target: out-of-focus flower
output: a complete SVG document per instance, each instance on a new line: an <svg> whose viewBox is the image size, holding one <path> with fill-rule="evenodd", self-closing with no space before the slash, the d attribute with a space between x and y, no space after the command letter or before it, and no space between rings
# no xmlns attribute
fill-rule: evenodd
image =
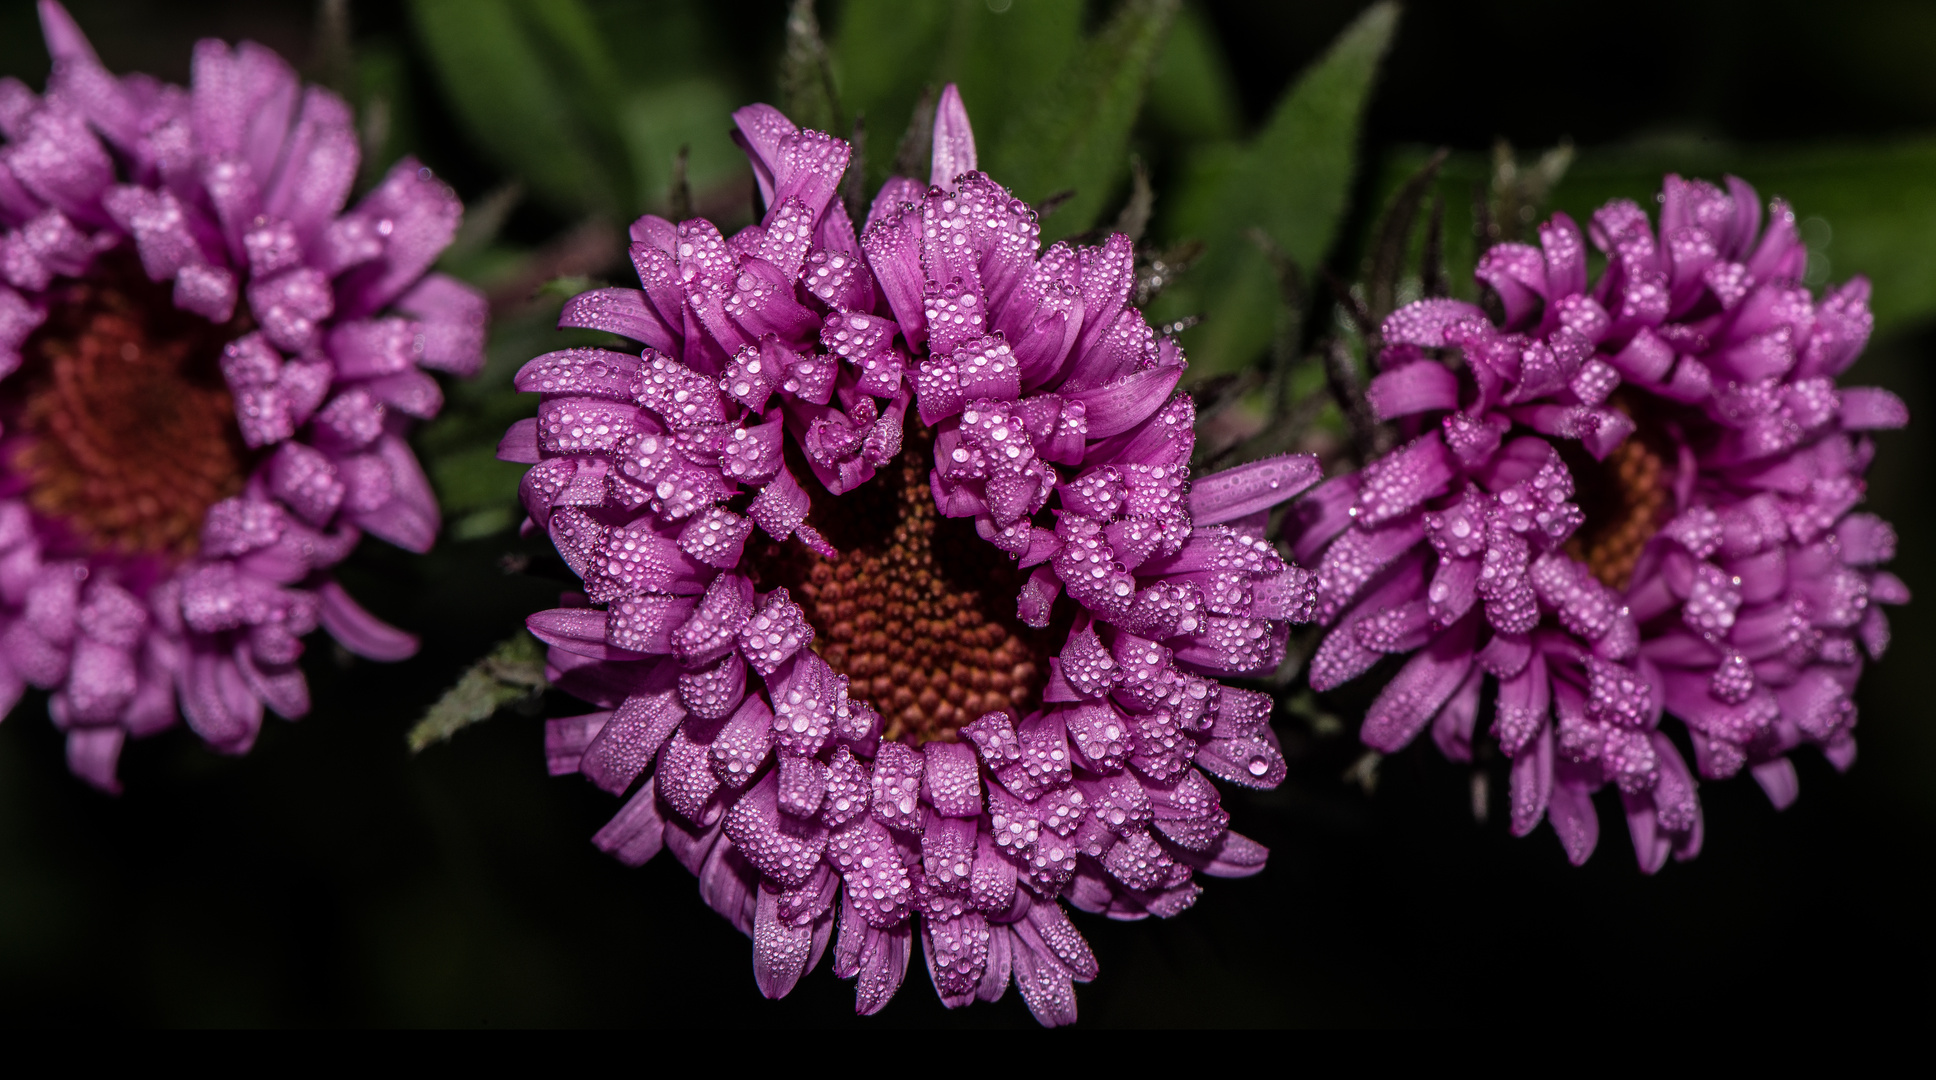
<svg viewBox="0 0 1936 1080"><path fill-rule="evenodd" d="M365 532L421 552L438 533L438 508L402 432L441 407L441 390L424 368L470 374L482 361L484 302L473 290L425 270L452 237L462 209L449 189L409 159L345 213L360 155L347 106L327 90L303 87L284 60L255 44L198 43L190 88L108 73L63 7L44 0L39 10L55 68L44 96L9 78L0 83L0 415L0 706L10 710L28 684L46 689L75 773L112 790L122 742L172 726L179 710L201 737L223 752L246 752L267 708L292 719L308 710L300 639L321 624L350 651L388 661L412 654L416 639L372 618L327 575Z"/></svg>
<svg viewBox="0 0 1936 1080"><path fill-rule="evenodd" d="M1693 772L1660 724L1664 711L1684 723L1701 776L1724 778L1747 766L1779 808L1794 800L1798 781L1787 751L1809 743L1843 769L1855 758L1853 692L1866 655L1879 658L1889 639L1881 604L1908 600L1903 582L1880 567L1894 555L1894 532L1875 516L1854 512L1875 447L1868 431L1904 425L1907 409L1885 389L1836 387L1871 333L1867 283L1859 278L1817 300L1799 282L1806 258L1789 206L1776 199L1765 231L1756 192L1733 177L1721 188L1667 177L1658 235L1638 205L1616 200L1594 214L1587 237L1562 213L1540 228L1541 247L1503 243L1487 252L1476 272L1502 302L1503 328L1458 300L1422 300L1391 315L1369 400L1380 418L1400 424L1412 440L1361 471L1326 483L1296 505L1288 534L1298 559L1318 559L1318 616L1333 627L1312 661L1310 683L1322 691L1362 675L1387 654L1413 654L1366 714L1362 738L1383 751L1404 746L1428 725L1447 756L1468 761L1486 677L1497 683L1491 732L1511 762L1511 821L1517 835L1549 820L1575 864L1592 854L1599 834L1590 794L1609 782L1618 788L1642 870L1698 853L1703 828ZM1607 271L1588 288L1587 238L1607 256Z"/></svg>
<svg viewBox="0 0 1936 1080"><path fill-rule="evenodd" d="M1184 360L1128 303L1133 268L1128 240L1040 251L1035 213L977 170L968 117L949 86L935 118L932 186L889 180L858 239L836 191L850 148L760 105L735 114L768 210L761 223L726 239L710 222L640 218L630 233L642 289L599 289L572 300L561 324L612 331L647 345L640 355L576 348L533 359L516 379L543 402L505 437L500 456L528 463L523 504L585 584L585 594L528 622L549 646L555 682L605 710L548 723L550 766L631 798L595 842L633 865L670 846L713 908L751 936L760 991L781 997L832 947L837 974L858 979L858 1010L878 1011L901 986L916 934L938 994L949 1007L1000 997L1011 978L1043 1024L1075 1019L1074 984L1096 975L1096 961L1059 902L1125 919L1177 914L1198 896L1194 872L1238 877L1261 869L1265 849L1233 832L1206 772L1242 786L1272 787L1285 775L1264 694L1221 685L1220 676L1271 673L1283 658L1289 620L1309 617L1312 581L1262 539L1267 511L1318 479L1311 457L1274 458L1190 483L1193 403L1173 394Z"/></svg>

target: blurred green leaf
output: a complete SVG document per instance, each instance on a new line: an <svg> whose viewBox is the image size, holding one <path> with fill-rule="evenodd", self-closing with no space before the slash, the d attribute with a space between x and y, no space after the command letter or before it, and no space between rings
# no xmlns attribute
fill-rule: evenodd
<svg viewBox="0 0 1936 1080"><path fill-rule="evenodd" d="M1049 93L1082 46L1081 29L1084 7L1080 0L1022 0L997 13L982 0L850 0L840 6L833 60L842 103L849 115L863 114L875 147L866 167L869 193L891 173L892 155L883 151L897 144L924 90L955 82L964 96L983 155L1000 140L1008 124L1029 105Z"/></svg>
<svg viewBox="0 0 1936 1080"><path fill-rule="evenodd" d="M620 74L628 83L641 85L711 73L727 79L720 71L729 64L732 55L720 47L707 25L723 14L726 25L743 34L751 21L742 14L706 0L578 0L591 13L607 54L621 59ZM761 22L754 31L763 36L768 24Z"/></svg>
<svg viewBox="0 0 1936 1080"><path fill-rule="evenodd" d="M707 78L689 78L632 92L622 104L619 116L622 136L637 186L634 204L637 209L662 212L667 209L675 159L681 147L688 147L687 180L693 190L702 192L745 175L747 159L729 137L730 114L738 106L723 83Z"/></svg>
<svg viewBox="0 0 1936 1080"><path fill-rule="evenodd" d="M621 209L628 205L623 200L632 186L620 132L617 104L624 98L625 85L601 29L581 0L514 0L516 14L532 29L531 40L546 58L580 122L591 135L590 148L608 172Z"/></svg>
<svg viewBox="0 0 1936 1080"><path fill-rule="evenodd" d="M527 466L498 460L493 445L481 445L436 458L430 471L443 509L451 519L450 531L455 539L463 540L494 533L514 524L514 510L519 484Z"/></svg>
<svg viewBox="0 0 1936 1080"><path fill-rule="evenodd" d="M1021 197L1033 202L1059 191L1073 189L1074 195L1044 227L1044 240L1085 231L1101 217L1129 168L1127 145L1155 61L1178 6L1178 0L1126 0L1101 30L1060 73L1051 89L1039 95L1005 127L985 159L988 170Z"/></svg>
<svg viewBox="0 0 1936 1080"><path fill-rule="evenodd" d="M489 719L502 707L533 697L547 687L543 647L528 633L522 631L498 645L489 655L465 672L410 730L405 739L413 754L446 740L465 727Z"/></svg>
<svg viewBox="0 0 1936 1080"><path fill-rule="evenodd" d="M673 0L644 7L602 0L411 0L416 24L446 95L476 142L550 207L576 215L588 212L625 219L641 211L666 209L673 162L681 146L691 146L690 181L702 193L732 180L745 166L727 134L730 111L742 102L729 69L708 60L713 54L696 4ZM613 58L652 55L651 64L620 64Z"/></svg>
<svg viewBox="0 0 1936 1080"><path fill-rule="evenodd" d="M907 123L923 85L937 77L936 65L956 4L946 0L849 0L839 6L831 59L843 104L850 114L862 116L871 134L871 146L892 148ZM891 172L891 153L876 152L867 161L867 191L869 196Z"/></svg>
<svg viewBox="0 0 1936 1080"><path fill-rule="evenodd" d="M467 203L463 219L455 236L440 261L447 259L466 260L485 251L496 242L510 213L522 202L524 195L522 186L514 181L500 186Z"/></svg>
<svg viewBox="0 0 1936 1080"><path fill-rule="evenodd" d="M614 68L603 56L588 18L576 0L411 0L413 19L450 102L475 141L517 174L542 199L564 210L617 209L629 184L615 168L616 129L608 111L616 96ZM598 88L605 87L614 96L600 101Z"/></svg>
<svg viewBox="0 0 1936 1080"><path fill-rule="evenodd" d="M361 45L354 55L354 79L353 90L362 159L358 184L364 188L373 187L396 161L419 145L415 109L402 52L389 42L375 41Z"/></svg>
<svg viewBox="0 0 1936 1080"><path fill-rule="evenodd" d="M542 297L554 297L562 301L570 299L594 287L591 279L582 275L572 275L549 279L539 286L535 296Z"/></svg>
<svg viewBox="0 0 1936 1080"><path fill-rule="evenodd" d="M1237 93L1230 74L1230 67L1207 20L1193 4L1180 9L1151 76L1146 107L1148 120L1164 136L1187 144L1238 137L1242 123Z"/></svg>
<svg viewBox="0 0 1936 1080"><path fill-rule="evenodd" d="M1253 142L1235 185L1223 192L1306 270L1316 265L1329 247L1343 213L1354 169L1359 124L1381 61L1398 23L1399 6L1382 2L1370 8L1345 31L1326 54L1301 76Z"/></svg>
<svg viewBox="0 0 1936 1080"><path fill-rule="evenodd" d="M1385 1L1368 8L1284 95L1263 130L1247 145L1212 145L1194 154L1174 195L1175 209L1167 231L1174 237L1199 238L1209 246L1202 264L1158 308L1157 322L1199 311L1206 321L1184 335L1197 378L1238 370L1254 361L1269 344L1277 317L1278 295L1266 255L1245 237L1248 229L1259 228L1300 270L1311 271L1329 250L1345 210L1354 168L1360 121L1380 64L1398 22L1399 6Z"/></svg>
<svg viewBox="0 0 1936 1080"><path fill-rule="evenodd" d="M935 86L956 82L968 108L983 158L1003 142L1010 129L1031 107L1056 92L1057 83L1082 50L1084 5L1076 0L1020 0L1001 13L991 12L985 3L959 0L949 36L932 77Z"/></svg>

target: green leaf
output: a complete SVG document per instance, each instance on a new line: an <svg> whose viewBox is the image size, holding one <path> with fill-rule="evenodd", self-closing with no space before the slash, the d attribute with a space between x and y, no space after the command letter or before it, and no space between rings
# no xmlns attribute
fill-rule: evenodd
<svg viewBox="0 0 1936 1080"><path fill-rule="evenodd" d="M592 16L606 54L620 59L619 76L629 85L646 85L709 74L732 82L736 77L722 58L730 52L717 41L710 24L723 21L734 30L744 31L744 22L730 13L724 21L717 19L716 4L706 0L578 0Z"/></svg>
<svg viewBox="0 0 1936 1080"><path fill-rule="evenodd" d="M594 287L592 280L582 275L570 275L548 279L539 286L535 294L536 297L554 297L562 301L571 299Z"/></svg>
<svg viewBox="0 0 1936 1080"><path fill-rule="evenodd" d="M626 86L599 27L581 0L514 0L519 17L532 31L532 42L542 52L573 108L573 112L590 136L590 147L608 173L621 208L629 207L624 199L632 184L620 134L617 104L623 99Z"/></svg>
<svg viewBox="0 0 1936 1080"><path fill-rule="evenodd" d="M354 98L362 158L358 186L368 189L378 183L396 161L419 146L414 103L403 53L388 42L378 41L359 47L354 56Z"/></svg>
<svg viewBox="0 0 1936 1080"><path fill-rule="evenodd" d="M1155 322L1202 311L1206 321L1184 335L1196 379L1240 369L1254 362L1270 344L1278 299L1271 268L1261 249L1244 239L1249 228L1261 229L1290 260L1307 272L1320 263L1332 244L1345 211L1354 169L1360 121L1382 58L1396 28L1400 8L1386 1L1367 9L1284 95L1263 130L1248 146L1210 145L1194 153L1177 188L1168 232L1174 237L1200 238L1209 246L1202 264L1159 306Z"/></svg>
<svg viewBox="0 0 1936 1080"><path fill-rule="evenodd" d="M1019 0L1000 13L991 12L986 4L963 0L955 6L955 18L934 75L935 86L956 82L970 115L986 169L990 150L1003 142L1012 127L1034 106L1056 92L1058 82L1084 48L1082 29L1084 5L1077 0Z"/></svg>
<svg viewBox="0 0 1936 1080"><path fill-rule="evenodd" d="M1154 69L1148 91L1147 116L1153 127L1167 138L1185 143L1230 139L1239 136L1242 122L1237 92L1230 75L1230 65L1216 41L1214 31L1197 8L1190 4L1179 12Z"/></svg>
<svg viewBox="0 0 1936 1080"><path fill-rule="evenodd" d="M870 195L891 172L892 149L909 119L924 84L936 78L936 64L950 27L953 3L942 0L850 0L840 5L832 46L832 64L841 101L850 114L862 117L869 131L871 151L867 165L866 190Z"/></svg>
<svg viewBox="0 0 1936 1080"><path fill-rule="evenodd" d="M1049 93L1082 46L1083 4L1078 0L1022 0L997 13L984 0L851 0L841 6L832 57L843 108L865 117L874 151L866 166L869 192L890 174L893 148L905 129L925 87L936 89L950 81L959 85L984 156L1002 136L1008 124L1029 105ZM926 181L924 156L919 180Z"/></svg>
<svg viewBox="0 0 1936 1080"><path fill-rule="evenodd" d="M687 180L694 192L705 192L746 174L746 158L729 136L730 114L738 105L725 85L711 78L695 77L633 91L621 104L619 116L621 133L637 186L633 205L641 210L667 211L675 159L681 147L688 147Z"/></svg>
<svg viewBox="0 0 1936 1080"><path fill-rule="evenodd" d="M1044 241L1088 230L1108 208L1128 170L1128 137L1140 109L1151 71L1178 6L1178 0L1126 0L1100 31L1063 70L1052 87L1006 125L984 161L989 171L1022 198L1033 202L1071 188L1075 194L1044 226Z"/></svg>
<svg viewBox="0 0 1936 1080"><path fill-rule="evenodd" d="M464 216L455 237L440 258L440 263L447 259L461 261L469 259L487 250L497 241L510 214L523 201L524 193L520 184L513 182L498 187L467 203Z"/></svg>
<svg viewBox="0 0 1936 1080"><path fill-rule="evenodd" d="M1336 41L1326 55L1303 74L1254 141L1246 164L1228 195L1293 258L1306 269L1316 266L1328 249L1344 212L1355 163L1359 125L1383 56L1396 29L1400 8L1388 1L1369 8Z"/></svg>
<svg viewBox="0 0 1936 1080"><path fill-rule="evenodd" d="M432 476L444 512L454 515L485 509L501 510L515 505L519 483L529 466L497 460L495 446L480 444L459 452L438 457L433 463Z"/></svg>
<svg viewBox="0 0 1936 1080"><path fill-rule="evenodd" d="M621 86L619 74L591 14L579 0L513 0L517 14L527 25L538 31L534 43L551 54L552 65L568 92L577 98L581 113L590 116L602 111L600 106L617 95Z"/></svg>
<svg viewBox="0 0 1936 1080"><path fill-rule="evenodd" d="M547 687L543 647L529 633L521 632L496 646L490 654L466 671L409 731L405 739L413 755L450 738L461 729L490 718L502 707L533 698Z"/></svg>
<svg viewBox="0 0 1936 1080"><path fill-rule="evenodd" d="M601 143L612 130L596 96L600 86L614 86L611 64L603 60L582 8L572 0L411 0L411 12L446 96L475 142L516 174L542 199L565 210L614 209L620 205L619 193L629 186L614 169L614 146Z"/></svg>

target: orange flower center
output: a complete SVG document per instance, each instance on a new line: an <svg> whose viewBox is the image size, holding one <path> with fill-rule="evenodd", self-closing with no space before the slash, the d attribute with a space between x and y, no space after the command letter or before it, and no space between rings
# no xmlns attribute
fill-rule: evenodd
<svg viewBox="0 0 1936 1080"><path fill-rule="evenodd" d="M932 435L911 424L900 456L873 479L836 499L818 497L808 519L842 554L836 561L819 558L795 543L749 549L762 589L785 585L816 630L813 648L832 668L850 678L850 694L873 705L884 715L886 737L952 741L958 728L989 711L1007 708L1020 718L1037 705L1046 680L1056 627L1038 631L1019 622L1015 597L1026 576L1006 554L978 536L971 520L942 518L935 509L928 479Z"/></svg>
<svg viewBox="0 0 1936 1080"><path fill-rule="evenodd" d="M27 501L41 516L64 525L86 551L185 559L195 552L207 507L242 490L249 462L218 361L223 346L248 327L215 325L173 307L168 287L148 281L130 255L119 253L103 258L89 279L58 282L51 293L48 317L22 347L23 369L6 382L5 408L7 433L17 436L9 465L28 482Z"/></svg>
<svg viewBox="0 0 1936 1080"><path fill-rule="evenodd" d="M1584 523L1567 542L1564 550L1587 565L1602 583L1619 591L1626 588L1643 549L1671 516L1674 452L1651 416L1635 414L1639 428L1602 461L1595 461L1572 443L1563 444L1564 455L1575 480L1576 497L1585 517ZM1634 416L1629 404L1617 395L1612 406Z"/></svg>

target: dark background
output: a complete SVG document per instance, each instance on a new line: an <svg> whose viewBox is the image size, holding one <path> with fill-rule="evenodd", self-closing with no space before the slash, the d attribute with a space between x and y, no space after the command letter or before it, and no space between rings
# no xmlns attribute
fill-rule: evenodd
<svg viewBox="0 0 1936 1080"><path fill-rule="evenodd" d="M747 942L704 907L688 874L668 857L630 871L594 851L587 839L617 805L582 781L544 776L537 721L507 713L413 759L401 736L458 672L555 595L557 584L500 570L515 543L501 538L447 544L427 560L368 544L343 574L351 590L401 626L435 632L418 658L393 666L353 663L320 638L308 659L316 710L299 725L271 720L247 759L217 758L181 729L129 748L121 767L128 794L106 798L67 776L41 697L31 695L0 728L0 1015L17 1024L266 1025L828 1024L851 1021L851 985L816 971L782 1004L757 997ZM1802 800L1778 815L1749 779L1702 785L1708 844L1699 860L1640 876L1615 807L1602 806L1602 845L1586 868L1570 868L1548 829L1516 842L1504 828L1503 775L1494 770L1491 824L1473 822L1467 770L1420 746L1384 761L1375 793L1340 778L1356 742L1285 732L1297 759L1280 791L1225 796L1236 826L1274 849L1269 869L1248 881L1211 881L1196 909L1169 923L1117 924L1078 915L1104 970L1079 996L1084 1023L1111 1025L1423 1024L1480 1027L1487 1038L1535 1024L1636 1036L1696 1031L1780 1038L1780 1025L1930 1018L1933 893L1926 881L1936 830L1926 664L1936 632L1927 602L1892 611L1897 642L1861 686L1861 761L1845 776L1801 752ZM1936 133L1936 7L1903 2L1629 2L1615 6L1466 1L1411 5L1367 123L1364 176L1401 148L1422 143L1483 151L1500 135L1532 148L1569 136L1585 149L1673 135L1757 145ZM254 37L300 62L310 56L315 9L307 3L76 3L71 5L110 67L184 80L193 39ZM1360 9L1360 3L1206 4L1252 121ZM1930 438L1920 427L1884 435L1868 503L1901 532L1897 574L1928 595ZM1916 325L1875 343L1850 378L1890 386L1927 419L1936 328ZM463 141L416 64L419 153L470 198L501 179ZM903 991L873 1024L1028 1025L1018 998L945 1014L916 956ZM0 70L39 87L47 68L29 3L0 7ZM720 13L751 36L726 62L757 88L779 43L782 4ZM413 54L408 20L389 5L355 5L356 35ZM566 224L533 207L515 214L511 231L536 244Z"/></svg>

